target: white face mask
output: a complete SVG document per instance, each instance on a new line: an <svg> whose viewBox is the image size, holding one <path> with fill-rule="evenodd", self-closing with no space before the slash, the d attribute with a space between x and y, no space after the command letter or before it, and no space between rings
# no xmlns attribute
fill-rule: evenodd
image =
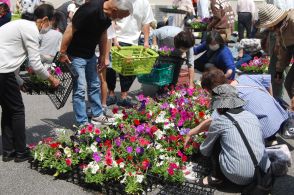
<svg viewBox="0 0 294 195"><path fill-rule="evenodd" d="M75 4L79 5L80 6L84 4L85 2L85 0L75 0Z"/></svg>
<svg viewBox="0 0 294 195"><path fill-rule="evenodd" d="M51 26L49 26L45 28L41 28L40 33L41 34L46 34L48 31L49 33L49 31L51 28Z"/></svg>
<svg viewBox="0 0 294 195"><path fill-rule="evenodd" d="M219 49L220 47L220 45L218 44L214 44L216 45L209 45L209 49L213 51L215 51Z"/></svg>

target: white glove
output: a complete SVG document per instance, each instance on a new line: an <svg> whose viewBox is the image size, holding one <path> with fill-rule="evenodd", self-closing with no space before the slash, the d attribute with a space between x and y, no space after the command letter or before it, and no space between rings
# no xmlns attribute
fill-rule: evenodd
<svg viewBox="0 0 294 195"><path fill-rule="evenodd" d="M159 47L158 49L158 45L152 45L151 48L152 49L156 51L158 51Z"/></svg>

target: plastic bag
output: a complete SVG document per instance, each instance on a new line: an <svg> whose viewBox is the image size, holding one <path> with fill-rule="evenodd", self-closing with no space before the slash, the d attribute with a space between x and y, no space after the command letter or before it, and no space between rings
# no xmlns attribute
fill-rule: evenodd
<svg viewBox="0 0 294 195"><path fill-rule="evenodd" d="M286 175L288 171L288 167L290 167L292 163L292 161L291 154L287 145L283 144L281 145L277 145L266 148L266 151L268 155L271 162L272 170L274 175L277 176L281 176Z"/></svg>

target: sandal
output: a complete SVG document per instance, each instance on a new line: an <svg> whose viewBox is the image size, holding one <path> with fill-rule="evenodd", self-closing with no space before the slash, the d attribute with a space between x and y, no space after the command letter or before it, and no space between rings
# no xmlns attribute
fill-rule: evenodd
<svg viewBox="0 0 294 195"><path fill-rule="evenodd" d="M206 177L202 178L198 181L198 184L205 187L209 186L212 187L218 187L223 184L223 180L215 178L214 179L213 181L212 176L207 176L207 177L208 184L204 184L204 180Z"/></svg>

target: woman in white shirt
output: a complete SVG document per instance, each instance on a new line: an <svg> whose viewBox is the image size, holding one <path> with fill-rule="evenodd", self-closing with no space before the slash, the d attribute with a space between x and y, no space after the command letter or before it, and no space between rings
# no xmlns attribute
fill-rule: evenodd
<svg viewBox="0 0 294 195"><path fill-rule="evenodd" d="M6 162L14 159L15 162L20 162L28 160L30 157L30 153L26 146L25 123L25 117L24 106L21 94L20 89L24 90L23 81L17 82L15 74L27 57L35 73L39 75L43 79L47 79L53 87L57 87L59 85L60 81L49 74L42 64L39 51L39 33L44 33L46 28L49 26L49 22L52 18L54 9L52 5L44 4L36 8L34 12L35 21L22 20L17 20L6 24L0 28L0 95L0 103L2 110L2 119L1 123L2 135L2 142L3 154L2 159Z"/></svg>

